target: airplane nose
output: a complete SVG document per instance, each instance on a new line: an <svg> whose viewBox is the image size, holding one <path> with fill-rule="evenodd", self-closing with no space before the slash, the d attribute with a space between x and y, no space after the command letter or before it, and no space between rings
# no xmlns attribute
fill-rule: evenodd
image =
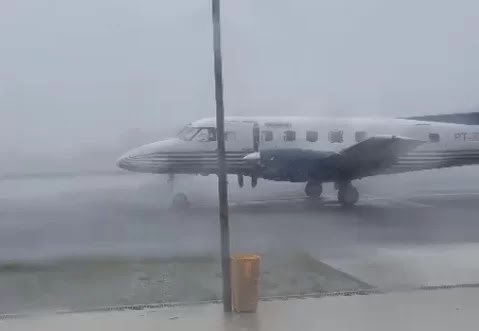
<svg viewBox="0 0 479 331"><path fill-rule="evenodd" d="M136 171L138 167L138 164L143 162L145 158L145 154L148 154L148 151L145 151L144 145L140 147L136 148L129 151L123 155L118 159L116 163L119 168L126 170L132 171Z"/></svg>
<svg viewBox="0 0 479 331"><path fill-rule="evenodd" d="M122 157L119 158L116 163L119 168L123 169L128 170L128 162L126 158L122 156Z"/></svg>
<svg viewBox="0 0 479 331"><path fill-rule="evenodd" d="M125 154L118 159L116 163L119 168L126 170L132 170L132 166L133 166L131 159L131 154L130 152L126 154Z"/></svg>
<svg viewBox="0 0 479 331"><path fill-rule="evenodd" d="M166 140L144 145L129 151L118 159L116 163L119 168L135 172L156 173L166 173L168 166L167 159L168 161L168 152L175 142L174 140Z"/></svg>

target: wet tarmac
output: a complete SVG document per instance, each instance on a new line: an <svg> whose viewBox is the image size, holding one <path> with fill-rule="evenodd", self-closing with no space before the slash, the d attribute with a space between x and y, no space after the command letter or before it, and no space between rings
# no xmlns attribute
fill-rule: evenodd
<svg viewBox="0 0 479 331"><path fill-rule="evenodd" d="M361 193L361 202L354 209L343 209L337 203L332 185L326 186L324 197L319 200L304 199L301 184L260 182L257 189L237 188L234 178L230 178L230 212L232 252L253 252L265 256L309 256L372 286L382 288L415 287L425 285L479 283L479 263L476 257L479 253L479 177L477 168L467 167L364 179L356 184ZM214 177L178 177L174 190L188 193L192 203L191 210L175 213L168 209L172 190L159 175L125 175L13 180L4 180L0 185L0 253L1 277L7 270L26 273L32 265L43 265L57 261L124 259L128 260L178 258L197 256L217 257L219 253L219 230L216 203L216 182ZM32 282L10 281L0 284L0 292L14 294ZM147 303L152 297L135 296L136 303ZM64 279L65 284L76 280Z"/></svg>

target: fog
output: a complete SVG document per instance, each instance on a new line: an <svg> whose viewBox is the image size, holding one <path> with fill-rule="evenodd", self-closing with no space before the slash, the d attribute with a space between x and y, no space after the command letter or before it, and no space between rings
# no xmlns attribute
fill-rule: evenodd
<svg viewBox="0 0 479 331"><path fill-rule="evenodd" d="M216 176L176 176L174 182L167 182L167 176L128 173L115 166L117 158L131 148L173 135L192 120L215 115L210 0L0 0L0 315L28 311L62 311L165 302L202 302L221 298L220 229L218 225L217 180ZM396 1L370 0L220 0L223 8L223 48L226 115L311 115L404 117L479 110L479 4L475 1L410 0ZM479 279L479 263L474 263L479 252L478 199L479 178L475 167L460 167L388 176L378 176L354 182L361 196L355 208L341 208L334 185L326 184L321 198L305 199L304 184L261 180L254 189L249 178L241 189L234 175L229 177L228 191L232 254L257 254L261 256L261 295L270 297L371 288L387 289L445 285L466 287ZM176 193L185 193L191 205L187 210L170 209Z"/></svg>
<svg viewBox="0 0 479 331"><path fill-rule="evenodd" d="M198 118L214 115L214 106L210 4L207 0L156 1L96 0L22 0L0 1L0 143L3 173L21 169L56 168L63 169L73 162L91 164L91 159L81 155L106 155L104 165L131 145L150 141L170 135L187 123ZM387 2L379 0L309 0L287 1L282 0L236 1L223 0L223 39L226 110L228 115L275 114L362 116L376 115L387 116L421 115L473 110L479 105L479 77L478 4L474 1L415 1Z"/></svg>

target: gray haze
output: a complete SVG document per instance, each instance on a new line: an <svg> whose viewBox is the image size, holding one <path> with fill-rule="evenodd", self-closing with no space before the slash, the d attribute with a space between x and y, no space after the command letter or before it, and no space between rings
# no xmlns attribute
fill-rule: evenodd
<svg viewBox="0 0 479 331"><path fill-rule="evenodd" d="M4 173L24 164L32 166L46 151L50 160L59 159L58 168L68 164L79 151L98 152L109 149L114 155L132 143L129 137L137 135L138 142L160 138L171 134L185 124L197 118L214 115L210 11L210 0L81 0L0 0L0 144ZM479 106L479 22L479 4L475 1L408 0L400 1L368 0L359 1L347 0L223 0L223 34L226 105L228 114L304 114L379 115L390 116L439 113L470 110Z"/></svg>

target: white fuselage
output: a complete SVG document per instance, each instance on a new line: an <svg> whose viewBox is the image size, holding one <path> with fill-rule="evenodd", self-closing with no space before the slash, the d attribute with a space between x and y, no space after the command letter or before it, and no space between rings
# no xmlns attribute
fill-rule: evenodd
<svg viewBox="0 0 479 331"><path fill-rule="evenodd" d="M479 126L397 119L302 117L227 117L225 121L227 168L229 173L249 175L249 166L243 157L255 151L282 149L298 149L331 152L339 152L369 137L380 135L391 135L407 137L425 142L406 155L399 158L397 162L382 173L393 173L435 168L473 164L479 163ZM129 152L120 158L118 164L121 168L138 172L174 174L178 173L197 174L212 174L217 172L217 145L214 117L197 121L186 127L177 137L142 146Z"/></svg>

